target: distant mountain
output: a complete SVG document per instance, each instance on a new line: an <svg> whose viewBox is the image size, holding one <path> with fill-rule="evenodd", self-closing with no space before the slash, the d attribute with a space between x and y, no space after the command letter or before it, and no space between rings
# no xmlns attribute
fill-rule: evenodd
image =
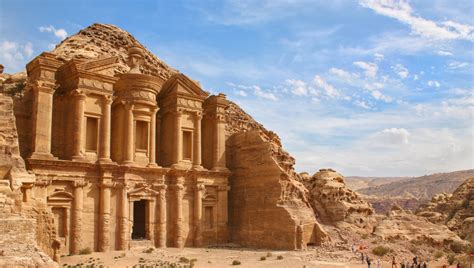
<svg viewBox="0 0 474 268"><path fill-rule="evenodd" d="M344 178L345 182L348 186L350 188L353 190L357 190L371 187L378 186L401 180L408 179L411 177L371 177L353 176L349 176Z"/></svg>
<svg viewBox="0 0 474 268"><path fill-rule="evenodd" d="M474 177L474 169L470 170L467 170L444 173L439 173L412 178L408 178L391 181L386 179L382 180L382 183L377 184L376 182L372 182L372 180L367 180L370 187L362 188L358 188L356 191L365 195L387 198L413 198L421 200L429 200L436 194L445 192L446 193L451 193L465 181L468 177Z"/></svg>

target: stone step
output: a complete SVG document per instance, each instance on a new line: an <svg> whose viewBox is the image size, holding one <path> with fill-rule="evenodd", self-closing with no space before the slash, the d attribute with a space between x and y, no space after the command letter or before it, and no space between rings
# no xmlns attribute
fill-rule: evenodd
<svg viewBox="0 0 474 268"><path fill-rule="evenodd" d="M134 249L141 248L147 248L154 247L154 244L152 240L148 240L142 239L144 240L131 240L130 243L130 248L136 248Z"/></svg>

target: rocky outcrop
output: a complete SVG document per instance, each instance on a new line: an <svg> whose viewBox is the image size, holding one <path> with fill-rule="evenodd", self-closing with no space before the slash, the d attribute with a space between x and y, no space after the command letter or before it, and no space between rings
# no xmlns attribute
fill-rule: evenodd
<svg viewBox="0 0 474 268"><path fill-rule="evenodd" d="M117 74L128 72L129 68L126 63L127 57L127 49L133 46L139 46L144 52L144 58L145 62L141 68L141 73L159 76L165 79L169 78L176 71L158 58L150 52L129 33L113 25L107 24L100 24L96 23L67 38L57 45L52 52L57 55L57 58L63 60L69 60L73 58L78 59L94 59L102 57L118 56L118 62L115 72Z"/></svg>
<svg viewBox="0 0 474 268"><path fill-rule="evenodd" d="M429 201L436 194L444 192L452 192L463 183L466 179L474 176L474 169L467 170L445 173L439 173L418 177L399 180L385 184L357 190L360 193L365 195L378 196L384 198L412 198Z"/></svg>
<svg viewBox="0 0 474 268"><path fill-rule="evenodd" d="M425 244L437 247L444 247L448 248L453 244L467 245L468 243L460 238L457 234L451 231L444 224L434 224L423 218L399 208L395 208L380 222L379 222L374 231L373 234L380 237L385 240L392 241L406 240L414 243Z"/></svg>
<svg viewBox="0 0 474 268"><path fill-rule="evenodd" d="M417 212L417 215L424 217L434 224L446 224L449 229L457 233L461 237L473 243L474 243L474 177L468 179L451 194L439 194L433 197L429 203L420 207Z"/></svg>
<svg viewBox="0 0 474 268"><path fill-rule="evenodd" d="M53 217L45 205L24 203L23 193L19 190L22 185L34 183L36 177L26 171L24 160L20 157L17 133L13 111L13 102L11 98L0 94L0 250L0 267L23 266L57 267L57 264L53 262L49 256L41 251L42 250L48 253L52 257L54 254L51 244L54 240L55 235ZM45 239L43 234L47 234L49 239ZM47 221L40 220L47 217Z"/></svg>
<svg viewBox="0 0 474 268"><path fill-rule="evenodd" d="M358 194L347 187L341 174L331 169L321 169L311 177L306 173L301 174L302 179L304 184L308 190L308 198L315 213L317 220L322 223L328 225L332 225L342 229L350 229L360 234L367 234L371 232L377 220L373 217L374 211L370 204L361 198Z"/></svg>

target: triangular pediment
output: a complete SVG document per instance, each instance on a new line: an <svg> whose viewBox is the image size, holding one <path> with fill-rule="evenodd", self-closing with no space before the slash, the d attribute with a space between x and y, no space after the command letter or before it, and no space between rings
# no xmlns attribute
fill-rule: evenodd
<svg viewBox="0 0 474 268"><path fill-rule="evenodd" d="M186 97L186 96L195 98L204 99L208 97L208 93L204 91L196 81L194 81L182 73L177 73L179 74L175 74L168 79L163 86L159 96L162 98L164 98L169 95L177 95Z"/></svg>
<svg viewBox="0 0 474 268"><path fill-rule="evenodd" d="M158 192L146 186L142 186L134 189L129 192L128 195L131 197L144 197L153 196L158 194Z"/></svg>

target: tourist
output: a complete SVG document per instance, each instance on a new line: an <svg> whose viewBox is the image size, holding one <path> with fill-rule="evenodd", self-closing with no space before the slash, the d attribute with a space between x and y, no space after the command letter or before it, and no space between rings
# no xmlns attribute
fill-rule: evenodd
<svg viewBox="0 0 474 268"><path fill-rule="evenodd" d="M418 263L418 257L415 255L413 259L413 264L416 266Z"/></svg>
<svg viewBox="0 0 474 268"><path fill-rule="evenodd" d="M371 266L371 260L367 255L366 257L368 268L372 267Z"/></svg>
<svg viewBox="0 0 474 268"><path fill-rule="evenodd" d="M423 262L423 268L427 268L428 266L427 267L427 262L425 262L427 261Z"/></svg>
<svg viewBox="0 0 474 268"><path fill-rule="evenodd" d="M392 268L396 268L397 264L396 261L395 256L392 256Z"/></svg>
<svg viewBox="0 0 474 268"><path fill-rule="evenodd" d="M354 244L352 244L351 247L351 252L354 252L355 250Z"/></svg>
<svg viewBox="0 0 474 268"><path fill-rule="evenodd" d="M461 264L458 262L456 266L456 268L461 268Z"/></svg>
<svg viewBox="0 0 474 268"><path fill-rule="evenodd" d="M363 265L364 263L365 258L364 260L364 254L365 253L361 252L361 261Z"/></svg>
<svg viewBox="0 0 474 268"><path fill-rule="evenodd" d="M377 268L381 268L381 264L380 259L377 259Z"/></svg>

